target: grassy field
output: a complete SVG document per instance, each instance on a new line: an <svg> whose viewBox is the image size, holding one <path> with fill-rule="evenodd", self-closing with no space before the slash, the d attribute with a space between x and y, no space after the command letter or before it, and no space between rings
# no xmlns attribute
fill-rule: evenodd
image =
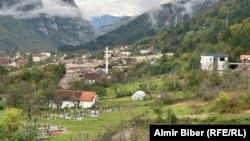
<svg viewBox="0 0 250 141"><path fill-rule="evenodd" d="M105 130L108 129L114 129L119 126L119 124L123 123L125 121L129 121L133 119L135 117L144 113L147 113L146 117L147 116L152 117L154 116L153 112L148 105L151 101L132 101L128 98L122 98L117 100L114 100L104 101L104 105L109 105L110 103L114 103L113 107L114 107L114 110L109 112L104 110L98 117L87 117L79 121L77 120L65 120L61 119L51 120L49 121L52 125L56 125L59 124L63 127L67 129L67 131L62 134L57 136L53 136L51 140L54 141L69 141L70 137L80 136L84 137L88 136L89 137L97 137L104 134ZM123 103L122 106L118 109L117 107L116 110L114 105L117 104L118 106L118 103ZM45 123L48 121L43 121L41 121Z"/></svg>
<svg viewBox="0 0 250 141"><path fill-rule="evenodd" d="M157 117L152 108L153 100L141 101L132 101L129 96L124 98L103 100L103 106L105 107L98 117L86 117L81 120L65 120L60 118L48 120L39 120L39 124L42 126L44 124L49 123L52 125L61 125L63 132L54 133L51 137L50 141L69 141L78 138L88 138L99 137L103 135L107 130L116 130L121 123L129 122L133 123L135 118L141 116L145 118L156 119ZM170 107L178 118L191 123L199 123L204 121L204 123L239 123L250 124L250 112L246 111L236 114L219 114L213 113L209 110L214 106L214 101L205 102L200 100L193 100L183 101L170 105L163 105L163 117L166 117L166 111ZM114 110L110 111L104 110L109 107ZM0 119L3 114L3 111L0 111Z"/></svg>
<svg viewBox="0 0 250 141"><path fill-rule="evenodd" d="M142 89L139 87L143 85L149 89L150 85L152 86L156 86L155 90L156 89L160 89L163 85L162 77L161 79L160 77L154 78L153 77L146 80L142 80L137 82L134 82L126 84L120 84L114 85L114 86L107 89L108 97L107 95L108 99L110 97L114 97L112 98L116 97L115 89L117 89L117 91L131 92L131 96L135 91L140 90Z"/></svg>
<svg viewBox="0 0 250 141"><path fill-rule="evenodd" d="M100 113L99 117L92 118L90 117L85 118L80 121L74 120L65 120L59 119L49 121L54 125L59 123L68 130L62 134L60 134L51 138L51 141L68 141L72 138L77 137L97 137L103 135L107 129L115 129L122 123L126 121L132 122L135 117L142 115L145 117L152 119L156 119L157 115L153 111L151 106L152 100L148 101L132 101L128 98L114 99L108 101L104 101L104 104L113 103L122 103L127 105L119 109L110 112L104 111ZM235 123L241 122L246 124L250 123L250 114L243 113L229 115L225 115L221 114L211 113L210 110L214 105L214 101L206 102L195 100L186 101L178 103L171 105L163 105L163 116L166 117L166 112L168 108L171 108L178 118L179 119L189 119L192 123L196 121L200 122L204 120L204 122L218 123L237 122Z"/></svg>
<svg viewBox="0 0 250 141"><path fill-rule="evenodd" d="M129 123L134 124L137 118L154 120L157 119L157 114L154 112L153 107L154 101L157 95L152 92L153 99L151 99L140 101L132 101L130 96L119 98L115 98L114 88L108 88L108 96L101 100L102 109L98 117L85 117L81 120L65 120L61 118L46 120L39 119L39 124L42 125L49 123L52 125L60 125L64 130L61 132L54 133L51 137L50 141L69 141L78 138L84 139L87 138L99 137L103 135L107 131L114 130L118 129L121 123ZM190 94L182 92L177 92L173 93L176 99L182 99L174 103L170 105L162 105L163 118L166 118L168 109L171 108L174 113L180 121L180 123L210 123L237 123L250 124L250 111L246 110L235 114L218 114L210 111L215 107L215 100L207 101L203 101L200 99L189 99L183 100L184 98L188 98ZM141 84L149 84L149 81L141 81L141 82L119 85L118 88L120 89L124 89L127 91L131 91L139 90ZM150 80L153 85L157 84L158 88L162 87L163 83L161 78L155 78ZM3 111L0 111L0 119L3 114Z"/></svg>
<svg viewBox="0 0 250 141"><path fill-rule="evenodd" d="M124 98L105 100L103 102L104 107L112 107L117 109L115 110L110 112L104 111L100 113L99 117L95 117L93 118L89 117L85 118L80 121L74 120L64 120L60 119L54 120L50 120L51 124L57 125L58 123L62 124L60 125L68 130L63 134L57 136L53 136L51 140L54 141L67 141L71 138L74 138L75 136L90 137L97 137L101 135L103 135L107 128L108 129L114 129L118 127L119 125L125 121L128 121L133 122L132 119L141 115L148 118L155 119L156 119L156 115L153 111L151 105L153 101L152 100L146 101L131 101L130 97L126 97ZM174 105L168 106L163 106L163 112L165 112L170 106L179 118L188 115L194 114L195 112L195 107L197 103L192 105L193 104L183 103L179 103ZM120 105L120 109L117 108L118 105Z"/></svg>

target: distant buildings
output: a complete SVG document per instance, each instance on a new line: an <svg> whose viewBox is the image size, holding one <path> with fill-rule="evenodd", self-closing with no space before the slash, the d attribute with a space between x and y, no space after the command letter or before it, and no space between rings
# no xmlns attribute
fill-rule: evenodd
<svg viewBox="0 0 250 141"><path fill-rule="evenodd" d="M250 61L250 55L240 55L240 62L245 63L249 63Z"/></svg>
<svg viewBox="0 0 250 141"><path fill-rule="evenodd" d="M138 52L142 55L148 54L152 52L152 48L148 48L150 49L143 49Z"/></svg>
<svg viewBox="0 0 250 141"><path fill-rule="evenodd" d="M16 53L10 56L8 56L0 57L0 66L6 67L8 69L13 68L17 68L25 65L30 59L31 56L32 58L31 57L32 60L30 61L35 62L37 62L44 61L51 57L51 53L49 52L44 52L32 54L27 52L21 51L20 52L16 52Z"/></svg>
<svg viewBox="0 0 250 141"><path fill-rule="evenodd" d="M49 52L40 52L42 53L33 54L32 56L32 60L33 62L37 62L44 61L51 57L51 53Z"/></svg>
<svg viewBox="0 0 250 141"><path fill-rule="evenodd" d="M0 57L0 65L3 66L8 66L11 62L9 58L5 57Z"/></svg>

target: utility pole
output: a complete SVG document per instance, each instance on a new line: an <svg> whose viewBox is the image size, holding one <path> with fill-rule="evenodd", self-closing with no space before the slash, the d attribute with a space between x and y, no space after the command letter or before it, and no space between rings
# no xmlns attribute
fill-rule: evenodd
<svg viewBox="0 0 250 141"><path fill-rule="evenodd" d="M106 47L106 52L105 56L106 60L106 74L108 74L108 47Z"/></svg>

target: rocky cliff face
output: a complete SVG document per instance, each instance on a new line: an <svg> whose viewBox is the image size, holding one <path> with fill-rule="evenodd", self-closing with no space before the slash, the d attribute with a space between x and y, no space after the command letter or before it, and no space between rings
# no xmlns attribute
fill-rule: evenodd
<svg viewBox="0 0 250 141"><path fill-rule="evenodd" d="M87 48L96 49L100 49L107 46L114 46L120 44L132 44L136 42L141 39L145 38L147 36L153 36L158 29L164 26L172 24L176 24L177 25L179 21L181 21L186 18L190 18L195 15L198 14L205 9L214 4L220 0L171 0L173 1L155 7L140 15L132 18L127 22L116 28L112 31L105 34L104 33L108 31L105 28L98 31L99 37L97 37L95 41L91 42L79 47L79 49ZM111 27L115 27L113 24Z"/></svg>
<svg viewBox="0 0 250 141"><path fill-rule="evenodd" d="M219 1L220 0L176 0L178 1L174 1L164 4L163 4L158 7L153 8L148 11L147 13L149 17L148 20L151 23L152 27L150 28L156 28L169 24L170 22L177 21L184 18L191 17L197 14L206 8L210 6Z"/></svg>
<svg viewBox="0 0 250 141"><path fill-rule="evenodd" d="M21 29L23 26L22 32L29 32L24 34L28 34L31 36L35 36L49 43L44 42L44 46L40 48L46 48L46 45L49 44L55 47L63 45L76 45L83 44L95 38L95 32L94 28L90 23L90 22L84 19L74 0L53 0L49 1L41 0L10 0L6 1L0 0L0 6L3 8L0 12L0 19L9 16L13 17L16 20L6 21L4 22L9 23L17 20ZM18 43L13 43L17 46L14 48L21 48L19 49L28 48L35 48L32 44L28 47L18 46ZM21 40L24 40L29 43L29 39L26 39L20 36ZM16 42L10 39L9 38L9 42ZM14 28L8 31L13 32ZM4 40L8 40L6 36ZM3 27L5 31L7 28ZM0 26L1 29L1 23ZM0 38L1 41L1 35Z"/></svg>
<svg viewBox="0 0 250 141"><path fill-rule="evenodd" d="M118 17L120 18L115 21L116 22L111 23L98 27L96 31L96 35L97 37L103 35L104 35L110 32L115 30L123 25L127 24L129 21L133 19L133 17L124 16L122 17Z"/></svg>

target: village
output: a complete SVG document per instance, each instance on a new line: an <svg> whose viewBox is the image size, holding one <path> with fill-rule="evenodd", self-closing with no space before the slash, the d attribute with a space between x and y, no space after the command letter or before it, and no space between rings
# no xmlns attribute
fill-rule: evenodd
<svg viewBox="0 0 250 141"><path fill-rule="evenodd" d="M70 82L84 78L90 83L96 83L94 82L104 78L108 78L109 69L115 69L122 70L136 63L144 61L148 61L152 64L156 63L157 59L161 58L164 54L154 51L154 47L150 47L146 49L142 49L137 51L131 49L131 47L126 45L118 45L113 48L106 47L103 52L103 59L94 59L90 53L86 54L82 54L82 56L77 58L63 59L68 55L66 54L59 56L58 54L47 51L42 52L38 53L20 52L20 51L11 56L0 56L0 65L7 68L9 70L13 69L17 69L23 66L29 62L27 61L31 61L34 63L41 63L47 61L50 63L60 63L65 65L66 69L66 73L58 85L58 87L64 90L68 90ZM217 71L220 75L227 69L248 69L248 63L250 63L250 55L240 55L238 62L229 62L229 58L228 54L202 53L200 57L200 69L208 72ZM165 53L166 56L170 57L174 56L174 53Z"/></svg>
<svg viewBox="0 0 250 141"><path fill-rule="evenodd" d="M131 50L128 46L123 46L119 45L114 48L110 49L106 47L103 53L103 59L97 59L93 58L91 54L82 54L82 56L77 58L64 59L68 55L64 54L61 56L47 51L39 53L18 52L12 56L8 56L0 57L0 65L6 68L12 72L9 74L12 75L16 74L19 68L23 66L31 60L33 64L37 64L41 67L48 63L57 64L59 63L64 65L66 69L66 72L64 76L60 81L58 85L58 89L55 94L55 96L58 100L61 99L65 99L60 103L51 103L49 107L62 109L75 107L76 105L81 108L85 108L86 109L92 107L96 102L98 96L95 92L81 91L70 90L70 83L78 80L85 79L86 83L92 84L100 80L109 78L109 69L115 69L122 70L138 62L147 61L151 63L156 63L156 60L160 58L164 54L154 52L152 47L145 50L139 50L136 56L131 56L133 52ZM2 100L6 99L5 95L0 94ZM173 56L173 53L167 53L166 56ZM17 70L17 71L11 71L12 69ZM69 119L69 116L64 118Z"/></svg>
<svg viewBox="0 0 250 141"><path fill-rule="evenodd" d="M50 120L59 118L66 120L81 120L86 117L94 118L99 116L100 112L97 108L100 101L97 93L93 91L88 91L70 90L70 83L84 78L87 83L92 84L103 79L109 79L110 75L109 74L111 69L116 69L121 71L125 68L129 67L134 64L139 62L146 61L152 64L157 63L157 59L161 58L164 54L160 53L155 53L152 48L145 50L140 50L136 56L132 56L133 52L130 51L128 46L117 46L117 47L110 49L106 47L103 53L103 59L96 59L91 56L91 54L82 54L82 56L78 58L64 59L67 55L59 56L57 54L53 54L49 52L43 52L34 54L17 52L13 57L0 57L0 64L8 69L21 67L26 64L31 56L33 63L39 63L51 60L48 62L57 64L59 63L64 64L66 71L65 76L59 81L58 88L55 93L55 100L50 102L49 107L53 109L59 109L60 113L51 114L41 117L49 123L44 127L38 126L41 138L47 138L51 134L57 132L63 132L64 130L59 124L52 126L49 122ZM239 69L248 69L250 61L250 55L241 55L239 58L239 62L235 63L229 63L229 56L226 54L202 53L200 61L200 69L211 73L215 71L221 76L225 70L230 69L238 70ZM146 94L142 91L136 91L131 97L132 100L142 100ZM111 112L115 110L119 110L118 106L117 108L103 109L106 112ZM6 95L0 94L0 99L5 101ZM174 56L174 53L166 53L165 55L170 57Z"/></svg>

